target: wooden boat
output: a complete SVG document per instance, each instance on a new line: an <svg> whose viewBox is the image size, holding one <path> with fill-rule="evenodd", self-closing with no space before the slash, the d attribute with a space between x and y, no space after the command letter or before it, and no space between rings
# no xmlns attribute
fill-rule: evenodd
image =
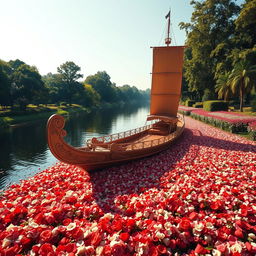
<svg viewBox="0 0 256 256"><path fill-rule="evenodd" d="M90 139L86 141L85 147L75 148L65 142L63 138L66 134L64 129L65 121L61 115L54 115L50 117L47 124L48 138L48 144L51 151L54 156L61 161L71 164L77 165L89 171L106 167L144 157L150 156L166 149L181 135L184 129L184 120L181 116L177 114L181 91L183 56L184 46L170 46L171 41L169 36L170 20L170 15L168 18L168 32L166 41L166 46L160 47L153 47L153 63L152 76L151 97L150 114L146 120L154 123L149 125L124 132Z"/></svg>

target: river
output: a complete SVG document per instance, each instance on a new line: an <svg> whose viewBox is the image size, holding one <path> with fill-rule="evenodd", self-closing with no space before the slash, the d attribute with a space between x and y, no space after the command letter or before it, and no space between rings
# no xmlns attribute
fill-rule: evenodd
<svg viewBox="0 0 256 256"><path fill-rule="evenodd" d="M55 164L57 161L49 150L46 140L46 129L45 129L47 120L41 120L36 122L17 127L11 128L9 132L0 135L1 146L0 149L0 189L4 189L13 184L19 183L20 180L26 179L47 168ZM100 136L127 130L142 126L145 124L146 117L149 112L149 106L139 107L130 107L132 106L119 109L114 109L102 111L85 115L80 114L77 116L70 118L66 123L65 129L67 133L65 140L72 145L78 147L83 146L88 138Z"/></svg>

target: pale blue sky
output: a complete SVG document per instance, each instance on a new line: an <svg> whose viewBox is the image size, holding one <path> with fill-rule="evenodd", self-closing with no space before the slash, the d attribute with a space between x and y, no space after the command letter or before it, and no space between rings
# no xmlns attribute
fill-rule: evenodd
<svg viewBox="0 0 256 256"><path fill-rule="evenodd" d="M152 65L151 46L163 45L164 38L163 33L166 26L165 16L171 7L171 19L177 45L183 45L185 40L185 32L178 29L179 22L189 22L193 10L188 0L63 0L0 0L0 27L1 31L0 50L0 58L6 61L19 59L30 65L35 65L42 76L49 72L56 73L58 66L67 61L73 61L81 67L81 73L86 76L105 70L111 77L111 81L120 86L126 84L143 89L151 87L150 74Z"/></svg>

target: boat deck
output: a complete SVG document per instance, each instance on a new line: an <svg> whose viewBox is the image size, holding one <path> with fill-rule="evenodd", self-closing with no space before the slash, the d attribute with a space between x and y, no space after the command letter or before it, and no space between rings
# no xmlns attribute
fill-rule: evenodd
<svg viewBox="0 0 256 256"><path fill-rule="evenodd" d="M156 141L166 136L161 135L153 134L152 134L146 134L138 138L134 138L130 140L125 142L126 143L121 142L117 142L116 145L121 146L122 151L127 151L132 150L141 149L145 147L144 143L148 143L150 145L146 145L149 147L151 145L151 141ZM110 152L110 148L98 145L96 145L89 151L100 152ZM153 144L152 146L154 146Z"/></svg>

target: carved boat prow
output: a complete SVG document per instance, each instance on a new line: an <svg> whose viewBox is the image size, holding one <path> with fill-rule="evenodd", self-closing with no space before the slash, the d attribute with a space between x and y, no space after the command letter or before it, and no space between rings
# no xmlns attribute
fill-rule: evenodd
<svg viewBox="0 0 256 256"><path fill-rule="evenodd" d="M76 148L66 143L63 138L67 135L64 129L65 121L63 117L59 115L52 115L48 121L47 127L48 133L47 135L49 148L54 156L58 159L63 162L79 166L89 171L106 167L144 157L160 152L169 147L171 143L175 141L182 133L184 128L184 121L182 117L174 118L159 116L157 117L153 116L148 117L149 120L157 118L157 121L153 124L119 133L96 138L89 139L84 147Z"/></svg>
<svg viewBox="0 0 256 256"><path fill-rule="evenodd" d="M95 156L95 152L91 152L91 149L86 147L76 148L72 146L65 142L64 138L68 133L63 129L65 125L65 121L64 117L60 115L54 114L49 119L47 123L47 136L48 144L49 148L54 156L59 160L66 163L77 165L82 167L86 167L86 166L90 167L90 163L94 162L95 159L103 161L106 158L104 152L98 152L97 156Z"/></svg>

